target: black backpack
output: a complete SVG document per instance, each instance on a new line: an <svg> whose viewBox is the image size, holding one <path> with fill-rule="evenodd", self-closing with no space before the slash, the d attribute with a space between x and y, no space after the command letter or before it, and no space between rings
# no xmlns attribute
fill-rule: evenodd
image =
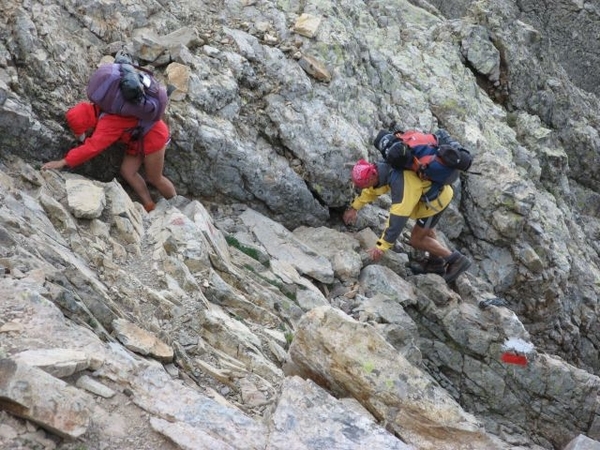
<svg viewBox="0 0 600 450"><path fill-rule="evenodd" d="M380 130L373 143L380 152L385 162L395 169L400 170L413 170L422 178L444 185L453 183L458 177L460 171L465 172L469 170L473 160L471 153L450 137L446 130L440 129L434 134L421 132L417 130L400 131Z"/></svg>

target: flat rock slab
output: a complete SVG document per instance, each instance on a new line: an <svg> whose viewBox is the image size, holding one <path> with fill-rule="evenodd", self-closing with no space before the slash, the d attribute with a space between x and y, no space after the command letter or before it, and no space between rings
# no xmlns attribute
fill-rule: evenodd
<svg viewBox="0 0 600 450"><path fill-rule="evenodd" d="M32 366L37 367L58 378L64 378L73 375L74 373L89 369L96 370L103 365L103 360L95 358L79 350L55 348L53 349L45 349L27 350L19 353L12 356L12 360Z"/></svg>
<svg viewBox="0 0 600 450"><path fill-rule="evenodd" d="M162 362L168 363L173 360L173 349L150 332L146 331L134 324L123 319L115 319L113 323L114 332L117 339L126 347L133 352L146 356L152 357Z"/></svg>
<svg viewBox="0 0 600 450"><path fill-rule="evenodd" d="M48 430L62 437L77 438L86 432L90 423L91 399L82 391L47 373L40 369L6 358L0 360L0 408L18 416L36 423Z"/></svg>

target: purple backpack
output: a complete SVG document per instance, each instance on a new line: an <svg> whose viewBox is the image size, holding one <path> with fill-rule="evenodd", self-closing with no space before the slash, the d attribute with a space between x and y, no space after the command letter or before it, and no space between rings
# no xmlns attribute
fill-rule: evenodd
<svg viewBox="0 0 600 450"><path fill-rule="evenodd" d="M168 101L167 90L149 73L142 70L137 70L130 65L124 64L111 63L101 65L90 77L86 91L89 100L98 106L103 113L137 117L144 136L154 123L161 119L165 111ZM143 93L137 102L129 101L124 97L121 87L121 82L126 73L130 74L133 69L139 76L141 85L144 86Z"/></svg>

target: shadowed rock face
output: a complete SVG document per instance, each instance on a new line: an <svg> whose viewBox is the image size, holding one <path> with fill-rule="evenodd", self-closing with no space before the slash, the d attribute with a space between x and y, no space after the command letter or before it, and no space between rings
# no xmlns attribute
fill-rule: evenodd
<svg viewBox="0 0 600 450"><path fill-rule="evenodd" d="M303 416L302 449L317 441L323 448L363 448L370 435L393 448L450 445L443 411L418 409L435 397L452 410L458 435L476 445L561 449L580 434L598 440L599 312L597 303L599 210L598 99L568 73L551 34L534 20L536 5L513 1L433 4L400 2L320 2L308 5L261 2L199 2L110 4L92 1L20 2L9 0L1 4L0 51L0 356L6 361L8 385L38 378L66 396L55 400L69 410L89 375L117 394L92 400L94 426L58 424L63 410L41 417L45 402L31 406L18 392L3 396L2 424L10 423L16 446L28 446L24 419L40 424L52 437L81 436L119 448L234 448L242 442L256 448L283 448L285 430L296 430L283 418ZM436 229L439 237L468 255L475 264L450 287L436 275L412 276L405 263L414 250L402 242L377 265L364 256L385 226L389 197L361 209L356 228L345 228L338 218L355 194L349 183L349 169L358 158L378 159L372 136L394 119L403 128L446 129L476 156L472 171L454 184L455 198ZM64 111L84 96L86 79L100 61L109 61L123 45L162 81L175 87L165 118L172 133L165 169L181 195L168 202L156 196L158 208L148 215L119 182L118 169L123 150L117 146L71 172L38 171L42 161L59 158L76 143L65 129ZM519 338L534 346L526 367L507 366L500 361L505 341ZM361 409L346 430L338 413L326 416L303 397L316 398L333 412L351 408L330 394L351 396ZM590 5L556 3L566 23L580 19L586 32ZM410 402L401 395L409 387L397 371L414 374ZM288 382L293 367L313 382ZM397 352L403 355L402 369L387 361ZM549 7L538 23L556 20ZM316 321L314 308L333 309ZM508 306L479 303L498 297ZM393 408L398 399L408 402L404 412ZM407 409L424 420L411 422Z"/></svg>
<svg viewBox="0 0 600 450"><path fill-rule="evenodd" d="M598 86L598 77L596 68L600 66L600 52L596 46L589 44L597 37L600 26L597 19L599 12L597 6L590 3L559 0L554 1L550 4L540 2L536 0L525 0L514 4L516 14L519 20L538 30L541 39L549 43L556 55L556 60L575 85L583 90L596 95L600 93ZM433 0L428 2L433 6L445 17L452 19L458 19L468 16L470 11L476 7L473 0L455 0L449 1ZM500 2L500 4L510 5L514 2ZM418 5L421 2L415 1L414 4Z"/></svg>

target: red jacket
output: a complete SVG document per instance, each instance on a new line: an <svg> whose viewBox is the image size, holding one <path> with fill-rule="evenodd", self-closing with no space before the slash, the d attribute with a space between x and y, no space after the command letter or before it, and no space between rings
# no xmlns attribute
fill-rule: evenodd
<svg viewBox="0 0 600 450"><path fill-rule="evenodd" d="M85 140L83 144L70 150L65 157L66 162L69 167L75 167L93 158L101 153L113 144L120 141L128 144L130 137L130 131L138 125L138 118L134 117L126 117L122 116L105 114L101 116L97 123L93 134Z"/></svg>

